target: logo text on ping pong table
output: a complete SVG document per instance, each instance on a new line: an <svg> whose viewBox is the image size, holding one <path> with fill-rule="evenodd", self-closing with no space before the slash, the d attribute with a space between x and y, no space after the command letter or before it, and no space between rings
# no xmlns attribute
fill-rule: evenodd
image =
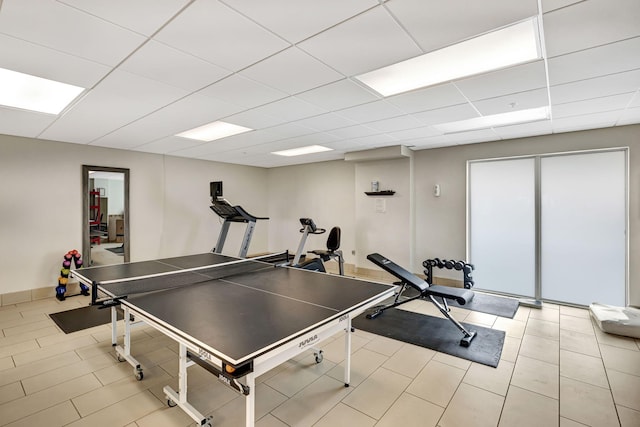
<svg viewBox="0 0 640 427"><path fill-rule="evenodd" d="M318 335L316 334L311 337L307 338L299 343L299 348L302 348L307 346L318 340Z"/></svg>

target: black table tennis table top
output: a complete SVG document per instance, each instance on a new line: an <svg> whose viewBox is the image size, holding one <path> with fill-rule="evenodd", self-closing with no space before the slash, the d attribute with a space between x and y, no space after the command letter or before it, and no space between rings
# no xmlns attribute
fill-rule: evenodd
<svg viewBox="0 0 640 427"><path fill-rule="evenodd" d="M166 258L154 260L124 263L86 268L74 271L74 275L89 286L92 282L101 283L106 281L117 280L163 273L184 269L192 268L209 265L214 265L228 262L238 260L238 258L215 253L209 252L198 254Z"/></svg>
<svg viewBox="0 0 640 427"><path fill-rule="evenodd" d="M163 291L129 295L120 302L126 306L177 334L193 344L230 364L238 366L282 344L302 336L320 325L330 322L387 293L390 297L394 286L287 267L277 267L262 263L266 266L258 271L237 274L224 278L204 281L196 284L169 289ZM108 290L110 285L101 286L98 282L164 272L184 268L223 263L239 259L218 254L207 253L195 255L85 269L80 271L84 279L97 282L99 288Z"/></svg>

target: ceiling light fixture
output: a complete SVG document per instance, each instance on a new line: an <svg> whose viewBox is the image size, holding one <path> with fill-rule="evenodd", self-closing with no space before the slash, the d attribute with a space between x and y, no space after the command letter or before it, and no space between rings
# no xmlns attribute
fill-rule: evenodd
<svg viewBox="0 0 640 427"><path fill-rule="evenodd" d="M316 153L328 151L332 151L332 149L330 148L318 145L309 146L292 149L274 152L271 153L282 156L296 156Z"/></svg>
<svg viewBox="0 0 640 427"><path fill-rule="evenodd" d="M58 114L62 111L86 89L84 88L2 68L0 68L0 105L26 110L50 114Z"/></svg>
<svg viewBox="0 0 640 427"><path fill-rule="evenodd" d="M549 107L545 106L536 108L485 116L478 117L470 119L433 125L434 128L446 134L456 133L474 130L484 129L531 122L545 120L549 119Z"/></svg>
<svg viewBox="0 0 640 427"><path fill-rule="evenodd" d="M357 76L356 78L385 97L412 90L462 78L535 60L541 58L541 52L538 21L535 17L444 48Z"/></svg>
<svg viewBox="0 0 640 427"><path fill-rule="evenodd" d="M253 129L220 121L217 121L180 133L174 136L190 139L208 142L215 140L242 133L252 131Z"/></svg>

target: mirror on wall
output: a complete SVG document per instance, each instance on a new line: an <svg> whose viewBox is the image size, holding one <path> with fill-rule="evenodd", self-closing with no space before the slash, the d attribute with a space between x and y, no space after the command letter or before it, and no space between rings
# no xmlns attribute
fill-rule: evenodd
<svg viewBox="0 0 640 427"><path fill-rule="evenodd" d="M83 256L86 266L108 265L129 262L130 258L129 221L129 169L83 165L82 175L83 179Z"/></svg>

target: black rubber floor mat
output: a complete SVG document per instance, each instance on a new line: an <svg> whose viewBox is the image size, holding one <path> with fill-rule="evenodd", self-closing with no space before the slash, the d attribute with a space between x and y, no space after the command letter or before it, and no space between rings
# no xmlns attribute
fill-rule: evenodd
<svg viewBox="0 0 640 427"><path fill-rule="evenodd" d="M475 362L497 368L499 362L505 338L505 332L474 325L461 323L469 330L478 332L469 347L464 347L459 344L463 336L453 323L446 319L421 314L404 310L392 308L387 310L381 315L373 319L366 319L366 312L353 320L352 324L355 328L390 338L420 346Z"/></svg>
<svg viewBox="0 0 640 427"><path fill-rule="evenodd" d="M110 323L111 321L111 309L101 309L97 306L88 306L70 310L49 314L50 318L67 334L97 326ZM118 311L118 319L122 319L122 313Z"/></svg>

